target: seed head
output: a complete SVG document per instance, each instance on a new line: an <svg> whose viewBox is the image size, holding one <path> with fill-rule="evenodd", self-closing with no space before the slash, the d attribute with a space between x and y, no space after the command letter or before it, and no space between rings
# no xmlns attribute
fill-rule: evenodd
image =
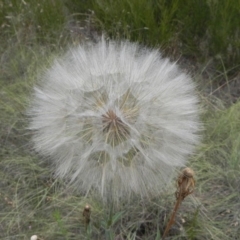
<svg viewBox="0 0 240 240"><path fill-rule="evenodd" d="M115 200L125 199L135 194L145 197L158 195L172 178L172 174L177 166L184 166L187 158L193 151L195 146L198 142L199 121L198 116L198 100L195 93L195 86L190 77L177 68L176 63L170 63L168 59L161 58L159 51L144 49L133 43L108 41L102 40L94 45L83 45L72 49L62 58L55 61L51 68L42 75L40 84L35 89L33 102L29 112L31 120L30 128L34 131L33 141L36 150L40 153L51 158L54 164L54 168L57 176L67 178L82 192L88 192L94 190L101 195L104 200L111 198Z"/></svg>
<svg viewBox="0 0 240 240"><path fill-rule="evenodd" d="M32 235L34 236L31 236L30 240L37 240L38 238L38 236L36 235Z"/></svg>

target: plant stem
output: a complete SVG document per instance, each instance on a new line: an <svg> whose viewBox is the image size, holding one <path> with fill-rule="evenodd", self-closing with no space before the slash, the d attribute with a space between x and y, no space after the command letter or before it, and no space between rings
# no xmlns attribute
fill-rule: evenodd
<svg viewBox="0 0 240 240"><path fill-rule="evenodd" d="M175 220L175 217L178 209L183 199L180 195L175 204L175 206L171 215L170 220L169 220L166 228L163 235L162 239L164 239L167 235L169 231Z"/></svg>

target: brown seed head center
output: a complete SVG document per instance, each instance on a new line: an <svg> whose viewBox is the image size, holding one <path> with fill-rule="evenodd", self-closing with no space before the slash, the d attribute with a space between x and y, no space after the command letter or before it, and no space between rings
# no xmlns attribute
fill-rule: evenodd
<svg viewBox="0 0 240 240"><path fill-rule="evenodd" d="M103 132L108 134L108 142L115 142L115 144L116 144L125 140L129 134L129 127L122 121L120 117L118 117L114 111L110 109L106 113L102 115L103 128Z"/></svg>
<svg viewBox="0 0 240 240"><path fill-rule="evenodd" d="M109 131L110 129L113 130L115 128L120 128L118 127L123 126L125 125L122 121L116 114L113 110L109 110L104 114L102 115L103 119L104 129L104 131Z"/></svg>

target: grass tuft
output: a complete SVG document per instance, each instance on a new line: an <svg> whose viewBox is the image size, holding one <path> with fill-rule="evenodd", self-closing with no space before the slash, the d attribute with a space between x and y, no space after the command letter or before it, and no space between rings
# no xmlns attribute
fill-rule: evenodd
<svg viewBox="0 0 240 240"><path fill-rule="evenodd" d="M221 58L224 64L228 68L236 67L235 71L231 71L231 75L239 69L240 52L239 31L238 27L240 23L239 13L240 1L226 1L222 3L215 1L200 0L187 2L183 0L172 1L140 0L91 0L91 8L94 12L97 26L107 33L113 38L126 38L134 41L138 41L149 46L160 46L168 54L179 56L182 55L205 62L210 58L214 59L217 67L222 71L222 63L218 60ZM76 10L81 10L81 6L75 2Z"/></svg>

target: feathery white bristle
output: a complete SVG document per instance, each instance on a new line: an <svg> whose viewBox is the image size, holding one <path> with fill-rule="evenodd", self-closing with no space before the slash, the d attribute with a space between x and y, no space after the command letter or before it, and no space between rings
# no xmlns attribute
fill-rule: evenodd
<svg viewBox="0 0 240 240"><path fill-rule="evenodd" d="M195 93L195 85L189 76L181 71L174 63L162 58L157 50L143 50L136 44L125 41L121 42L106 41L103 39L94 45L82 46L72 49L61 59L56 60L52 67L46 71L43 77L41 87L36 87L33 103L30 112L31 121L30 129L34 130L33 140L37 151L44 155L51 157L56 167L56 174L60 177L67 177L81 189L87 192L91 189L97 190L105 200L112 194L116 199L134 194L144 197L159 194L167 183L171 180L171 175L176 166L184 166L188 156L193 153L195 147L199 140L198 130L200 126L198 114L198 100Z"/></svg>

